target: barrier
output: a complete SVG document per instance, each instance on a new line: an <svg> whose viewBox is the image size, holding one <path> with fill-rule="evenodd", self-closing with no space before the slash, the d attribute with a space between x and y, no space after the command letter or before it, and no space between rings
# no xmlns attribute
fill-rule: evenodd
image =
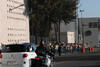
<svg viewBox="0 0 100 67"><path fill-rule="evenodd" d="M89 48L89 52L93 52L93 48Z"/></svg>
<svg viewBox="0 0 100 67"><path fill-rule="evenodd" d="M73 50L68 49L64 48L62 48L61 53L75 53L73 52L77 53L75 52L80 53L86 53L93 52L94 48L73 48ZM58 51L57 52L58 54Z"/></svg>
<svg viewBox="0 0 100 67"><path fill-rule="evenodd" d="M85 48L82 48L82 53L85 53Z"/></svg>

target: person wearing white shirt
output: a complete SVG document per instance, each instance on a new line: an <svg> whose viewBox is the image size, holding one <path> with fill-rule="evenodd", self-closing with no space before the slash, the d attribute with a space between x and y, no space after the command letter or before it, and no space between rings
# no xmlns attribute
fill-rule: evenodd
<svg viewBox="0 0 100 67"><path fill-rule="evenodd" d="M31 46L33 45L29 45L29 50L28 48L29 52L30 52L34 51L33 47Z"/></svg>

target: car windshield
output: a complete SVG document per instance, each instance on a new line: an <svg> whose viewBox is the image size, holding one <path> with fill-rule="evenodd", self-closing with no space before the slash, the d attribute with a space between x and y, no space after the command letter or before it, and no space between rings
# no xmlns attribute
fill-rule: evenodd
<svg viewBox="0 0 100 67"><path fill-rule="evenodd" d="M3 52L28 52L28 47L24 45L8 45L4 47L2 51Z"/></svg>

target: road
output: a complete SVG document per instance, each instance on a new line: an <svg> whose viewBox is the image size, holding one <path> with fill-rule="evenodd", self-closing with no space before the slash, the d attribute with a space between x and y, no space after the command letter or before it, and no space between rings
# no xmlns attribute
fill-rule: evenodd
<svg viewBox="0 0 100 67"><path fill-rule="evenodd" d="M86 55L82 56L84 55L79 56L81 55L76 56L72 55L74 56L70 55L72 56L66 56L56 57L55 59L55 63L54 67L100 67L100 54L94 55L96 54L92 54L90 55Z"/></svg>

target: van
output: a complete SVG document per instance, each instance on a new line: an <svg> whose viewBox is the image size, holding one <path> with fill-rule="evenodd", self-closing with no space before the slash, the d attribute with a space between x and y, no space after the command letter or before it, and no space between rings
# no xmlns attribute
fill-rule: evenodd
<svg viewBox="0 0 100 67"><path fill-rule="evenodd" d="M9 45L6 45L3 49L1 54L0 55L1 62L0 63L1 67L31 67L31 59L35 59L37 57L37 53L36 55L35 51L29 52L28 50L28 46L27 45L17 44L15 45L13 44Z"/></svg>

